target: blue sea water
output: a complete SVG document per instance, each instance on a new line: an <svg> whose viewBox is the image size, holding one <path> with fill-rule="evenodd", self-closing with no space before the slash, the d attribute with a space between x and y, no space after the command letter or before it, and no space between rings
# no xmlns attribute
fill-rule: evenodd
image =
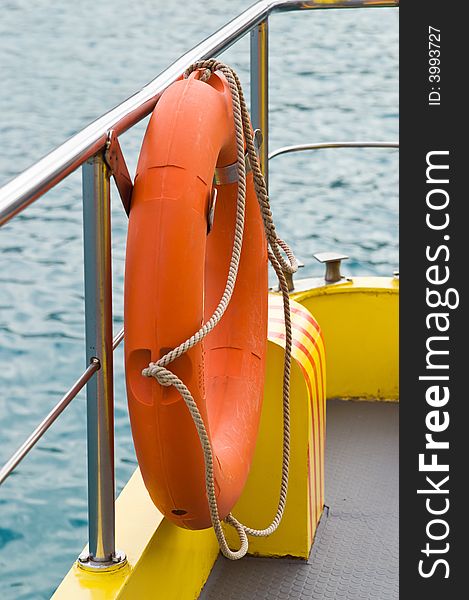
<svg viewBox="0 0 469 600"><path fill-rule="evenodd" d="M175 0L98 3L93 1L3 0L0 15L0 185L156 76L164 67L250 4L249 0L207 0L182 3ZM84 367L84 334L82 249L81 177L78 171L0 231L0 463L4 462L73 382ZM287 144L354 139L395 140L398 134L398 21L395 9L317 12L275 15L270 24L271 108L271 149ZM398 262L397 150L327 150L275 158L271 165L271 200L278 229L306 264L302 275L319 275L323 270L311 256L322 250L341 250L351 257L343 269L350 274L391 275ZM48 599L87 539L85 411L84 394L80 394L0 491L0 592L3 600ZM120 490L136 466L128 423L121 348L115 353L117 486ZM113 200L114 317L115 329L122 327L122 297L126 231L126 219L115 192ZM247 38L226 52L223 59L239 71L248 95L249 42ZM134 171L145 124L125 134L121 140L129 166Z"/></svg>

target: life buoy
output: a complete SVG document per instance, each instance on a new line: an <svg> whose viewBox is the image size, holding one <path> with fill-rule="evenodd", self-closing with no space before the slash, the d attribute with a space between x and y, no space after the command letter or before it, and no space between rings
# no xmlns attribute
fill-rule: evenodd
<svg viewBox="0 0 469 600"><path fill-rule="evenodd" d="M181 527L200 529L211 526L206 493L203 453L193 421L182 398L174 387L164 387L152 378L142 377L142 370L188 338L210 317L223 293L232 251L236 210L237 182L216 185L218 192L213 226L209 233L207 225L213 205L214 171L236 163L236 147L231 94L224 76L215 72L207 82L199 81L195 75L172 84L162 95L149 122L139 159L132 198L127 243L125 279L125 358L127 391L133 438L142 475L153 502L166 517ZM254 451L262 404L267 331L267 248L262 220L250 172L247 176L244 238L237 280L230 304L220 322L205 340L171 363L170 368L189 388L207 427L214 458L214 477L220 519L226 517L240 496L248 474Z"/></svg>

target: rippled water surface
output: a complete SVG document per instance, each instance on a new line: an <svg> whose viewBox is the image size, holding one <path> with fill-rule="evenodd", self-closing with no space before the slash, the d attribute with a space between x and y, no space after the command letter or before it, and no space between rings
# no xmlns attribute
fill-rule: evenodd
<svg viewBox="0 0 469 600"><path fill-rule="evenodd" d="M175 0L98 3L93 1L5 0L0 5L0 185L87 124L144 85L181 54L250 4L247 0L209 0L180 3ZM4 462L84 368L83 321L81 178L78 171L0 231L0 462ZM275 15L271 20L271 147L311 141L368 139L395 140L398 134L397 75L398 24L394 9L333 11ZM398 261L397 151L351 149L304 153L276 158L271 164L271 197L278 229L305 262L304 275L320 274L322 269L311 257L316 251L339 250L351 256L345 269L352 274L391 274ZM82 393L0 491L0 591L3 599L48 598L86 541L85 405ZM122 349L116 352L116 450L117 482L120 490L136 465L130 435L123 383ZM114 312L116 329L122 325L122 297L126 223L117 195L113 198ZM247 95L249 47L247 38L223 55L241 74ZM143 124L123 136L122 143L130 168L134 170L143 133Z"/></svg>

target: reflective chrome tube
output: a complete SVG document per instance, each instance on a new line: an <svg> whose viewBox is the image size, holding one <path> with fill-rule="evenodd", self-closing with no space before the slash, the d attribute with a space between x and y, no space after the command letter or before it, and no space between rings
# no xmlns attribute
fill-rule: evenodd
<svg viewBox="0 0 469 600"><path fill-rule="evenodd" d="M399 142L371 141L335 142L328 142L304 144L294 145L281 147L270 153L268 157L269 160L280 155L290 153L312 150L335 148L392 148L394 149L399 148Z"/></svg>
<svg viewBox="0 0 469 600"><path fill-rule="evenodd" d="M163 91L193 62L218 55L267 18L271 13L304 10L321 9L391 7L399 5L399 0L261 0L182 56L140 91L95 121L12 180L0 189L0 226L6 222L63 179L105 146L109 130L114 129L118 135L129 129L152 111ZM262 131L268 140L268 131Z"/></svg>
<svg viewBox="0 0 469 600"><path fill-rule="evenodd" d="M55 421L91 378L100 366L97 360L92 362L80 377L61 399L51 411L18 449L4 465L0 470L0 486L16 467L25 457Z"/></svg>

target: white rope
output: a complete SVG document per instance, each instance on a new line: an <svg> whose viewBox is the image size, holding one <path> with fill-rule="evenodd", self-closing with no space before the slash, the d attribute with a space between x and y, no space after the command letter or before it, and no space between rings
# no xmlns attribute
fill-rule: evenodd
<svg viewBox="0 0 469 600"><path fill-rule="evenodd" d="M238 193L234 241L227 280L223 294L217 307L208 321L188 339L142 371L142 375L155 378L162 386L174 386L183 398L194 422L204 454L206 491L211 519L220 548L225 557L234 560L244 557L248 550L248 535L260 537L268 536L277 529L281 521L285 507L288 487L290 444L290 411L289 404L292 334L288 286L283 272L293 273L297 271L298 265L293 253L285 242L278 238L273 220L265 183L259 164L252 133L249 116L238 76L231 68L213 59L194 63L184 74L186 78L195 70L204 69L200 81L207 81L213 72L221 71L227 79L231 91L237 144ZM278 278L283 298L285 327L285 350L283 384L283 452L281 486L277 510L271 524L263 530L253 529L242 524L230 513L224 520L236 529L240 539L240 549L232 552L227 543L218 512L213 469L213 453L205 425L196 403L187 387L167 366L201 341L216 327L230 303L237 277L241 253L244 229L246 189L245 153L244 146L245 142L254 178L254 185L262 216L268 245L268 256ZM287 260L282 256L282 251L286 254Z"/></svg>

